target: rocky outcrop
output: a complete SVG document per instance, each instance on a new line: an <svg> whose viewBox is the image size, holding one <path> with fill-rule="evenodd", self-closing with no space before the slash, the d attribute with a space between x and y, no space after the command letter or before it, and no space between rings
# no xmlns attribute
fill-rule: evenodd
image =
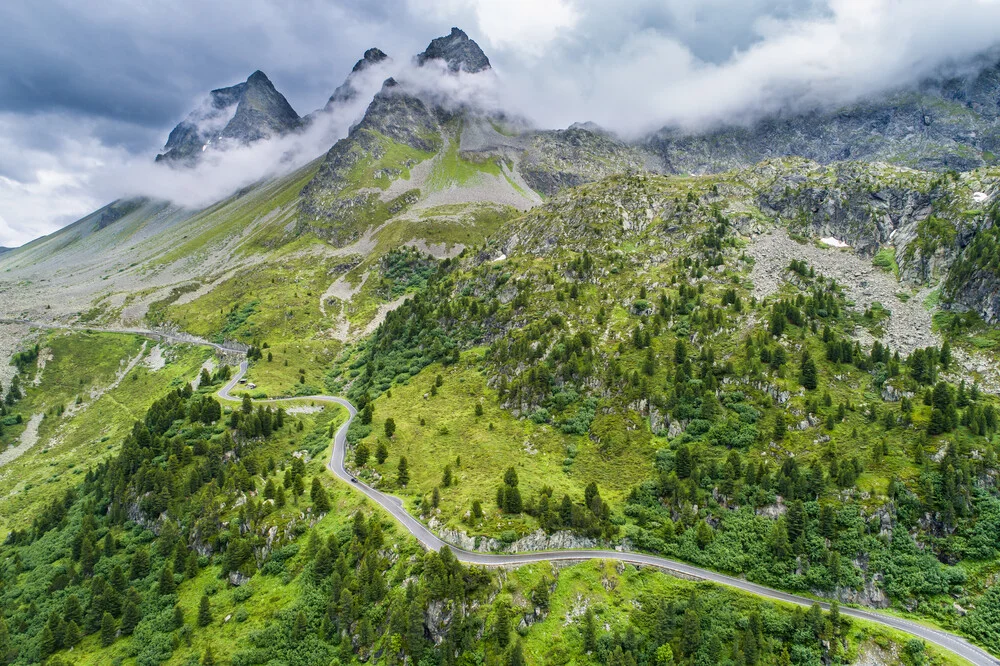
<svg viewBox="0 0 1000 666"><path fill-rule="evenodd" d="M549 534L540 529L516 541L506 544L499 540L491 537L471 537L466 532L445 528L437 531L439 537L449 543L465 550L476 552L493 552L516 553L548 550L579 549L596 548L599 544L596 540L579 536L567 531L561 531ZM429 525L433 530L437 527L436 522L433 518Z"/></svg>
<svg viewBox="0 0 1000 666"><path fill-rule="evenodd" d="M809 174L800 169L775 171L776 179L759 195L759 206L765 214L788 223L791 229L817 237L832 237L849 245L862 255L872 256L902 228L915 228L918 223L930 216L935 195L928 179L919 179L915 182L892 179L887 175L883 183L873 182L872 170L860 164L841 164L832 169ZM758 169L770 169L770 165L761 165Z"/></svg>
<svg viewBox="0 0 1000 666"><path fill-rule="evenodd" d="M595 181L615 173L645 170L646 158L641 151L607 134L580 127L573 127L565 130L531 132L526 138L527 144L521 153L519 168L525 180L535 191L551 196L563 189Z"/></svg>
<svg viewBox="0 0 1000 666"><path fill-rule="evenodd" d="M916 168L939 171L948 169L967 170L993 162L1000 146L1000 130L996 123L1000 110L1000 64L990 63L973 76L926 81L918 90L875 97L844 108L765 118L747 127L724 127L705 133L695 134L676 129L664 129L648 138L644 145L662 159L666 170L677 173L716 172L748 166L773 157L795 155L826 163L841 161L892 162Z"/></svg>
<svg viewBox="0 0 1000 666"><path fill-rule="evenodd" d="M491 68L489 60L477 43L469 38L466 33L454 26L449 35L432 40L426 50L416 56L416 63L422 66L432 60L443 60L451 72L463 71L471 73L477 73Z"/></svg>
<svg viewBox="0 0 1000 666"><path fill-rule="evenodd" d="M866 580L860 589L843 587L835 588L833 596L841 602L874 608L887 608L890 604L889 600L881 586L882 580L882 573L875 573L871 580Z"/></svg>
<svg viewBox="0 0 1000 666"><path fill-rule="evenodd" d="M247 144L291 131L299 126L299 116L263 72L257 70L244 82L230 87L213 90L199 108L193 111L171 131L162 154L157 155L156 160L179 163L191 163L197 160L204 151L218 146L226 141Z"/></svg>
<svg viewBox="0 0 1000 666"><path fill-rule="evenodd" d="M325 110L329 111L338 105L344 104L355 99L358 94L356 84L358 76L375 66L390 60L388 56L381 50L373 47L365 51L364 55L354 66L351 72L345 80L333 93L325 106Z"/></svg>
<svg viewBox="0 0 1000 666"><path fill-rule="evenodd" d="M440 645L446 637L454 615L455 607L453 600L434 600L429 602L424 614L424 627L427 634L435 645Z"/></svg>
<svg viewBox="0 0 1000 666"><path fill-rule="evenodd" d="M302 228L312 231L338 247L356 241L368 227L404 209L416 199L408 192L387 203L381 200L382 190L358 181L358 174L365 166L379 163L393 148L401 146L420 152L433 152L442 144L441 129L436 117L421 99L405 90L392 78L385 81L379 93L375 95L362 120L352 129L347 137L339 141L330 149L317 173L302 190L300 207ZM393 180L417 162L404 158L400 161L387 160L378 170L379 177Z"/></svg>

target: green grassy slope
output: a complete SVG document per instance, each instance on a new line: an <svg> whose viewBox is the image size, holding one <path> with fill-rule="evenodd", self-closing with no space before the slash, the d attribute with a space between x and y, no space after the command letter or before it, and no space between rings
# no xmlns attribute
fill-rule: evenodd
<svg viewBox="0 0 1000 666"><path fill-rule="evenodd" d="M0 644L9 663L233 664L402 662L594 664L747 663L847 663L874 653L885 663L953 664L945 655L839 615L769 603L722 588L675 579L651 569L597 562L561 567L543 564L508 571L465 568L443 554L425 553L390 520L324 472L331 432L344 417L342 409L297 415L257 410L211 413L213 386L196 391L177 389L155 403L110 462L92 469L71 495L40 510L36 524L0 547ZM247 439L243 435L267 421L268 434Z"/></svg>
<svg viewBox="0 0 1000 666"><path fill-rule="evenodd" d="M41 506L66 489L78 484L87 467L113 454L120 440L155 399L171 388L193 380L209 354L202 347L168 346L163 349L165 365L155 370L144 363L154 344L139 336L89 333L52 332L43 335L39 341L40 353L46 360L43 370L36 364L21 375L25 397L9 409L12 415L19 414L25 423L3 429L3 441L9 447L17 446L31 416L42 415L36 445L0 469L0 533L27 527Z"/></svg>
<svg viewBox="0 0 1000 666"><path fill-rule="evenodd" d="M854 309L842 289L805 264L790 262L765 298L754 297L745 225L776 225L756 207L761 180L781 183L791 162L736 175L681 179L622 177L583 187L504 226L482 251L443 266L424 292L391 315L373 338L345 352L328 385L373 408L370 431L359 426L351 438L374 455L381 441L388 451L386 463L365 461L374 483L397 491L399 456L407 457L409 482L403 492L416 516L506 542L542 526L548 532L567 530L666 554L784 588L878 604L897 604L998 647L995 636L962 614L968 605L993 604L983 593L994 581L1000 499L995 492L998 449L996 396L981 392L945 347L902 350L853 342L881 338L893 314L886 308ZM819 169L808 176L818 183L844 183L842 170ZM917 174L890 171L885 177L930 188ZM862 190L887 186L880 179L848 175ZM516 485L521 500L506 507L496 493ZM807 209L792 217L799 232L814 228ZM486 518L467 518L473 499L480 499ZM504 483L508 466L519 472L520 484ZM458 484L444 484L446 464ZM390 417L396 426L391 438L383 429ZM574 507L561 511L563 492ZM438 373L444 381L431 396ZM597 493L584 493L593 480Z"/></svg>

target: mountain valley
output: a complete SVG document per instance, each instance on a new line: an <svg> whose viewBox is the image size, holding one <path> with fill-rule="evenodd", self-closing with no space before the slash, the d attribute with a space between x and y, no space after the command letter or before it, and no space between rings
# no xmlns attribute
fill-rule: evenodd
<svg viewBox="0 0 1000 666"><path fill-rule="evenodd" d="M980 61L974 74L940 77L852 105L696 132L671 128L628 139L586 122L553 131L450 90L478 91L500 74L477 43L456 27L407 62L369 48L323 108L300 117L263 71L216 91L170 132L156 168L196 171L215 155L305 133L371 97L345 134L304 160L198 210L154 197L121 198L52 234L0 254L0 385L0 664L171 664L990 664L1000 663L1000 267L996 231L1000 216L1000 64ZM740 579L740 589L625 560L633 552ZM426 550L412 527L353 485L389 496L407 516L456 549ZM518 555L577 550L580 560L476 564L469 554ZM597 549L621 554L621 559L590 559ZM921 635L878 618L907 620Z"/></svg>

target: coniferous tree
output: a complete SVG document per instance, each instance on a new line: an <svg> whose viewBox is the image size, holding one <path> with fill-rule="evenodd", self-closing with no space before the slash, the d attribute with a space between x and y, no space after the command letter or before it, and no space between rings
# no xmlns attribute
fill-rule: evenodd
<svg viewBox="0 0 1000 666"><path fill-rule="evenodd" d="M100 641L102 646L105 647L109 646L115 641L116 630L115 621L112 615L107 612L103 614L100 627Z"/></svg>
<svg viewBox="0 0 1000 666"><path fill-rule="evenodd" d="M203 627L208 626L212 621L212 616L210 600L207 594L203 594L200 600L197 620L198 626Z"/></svg>
<svg viewBox="0 0 1000 666"><path fill-rule="evenodd" d="M158 591L160 595L172 594L176 588L172 563L168 561L163 567L159 579Z"/></svg>
<svg viewBox="0 0 1000 666"><path fill-rule="evenodd" d="M684 612L682 635L682 640L683 650L685 655L694 655L701 643L701 628L700 617L697 611L693 608L689 608Z"/></svg>
<svg viewBox="0 0 1000 666"><path fill-rule="evenodd" d="M64 642L65 647L70 648L74 647L80 642L82 635L79 625L74 621L70 621L66 623ZM0 655L4 654L3 649L3 643L1 638L0 640Z"/></svg>
<svg viewBox="0 0 1000 666"><path fill-rule="evenodd" d="M818 384L818 373L815 363L807 351L803 351L800 372L800 384L808 390L813 390L817 388Z"/></svg>
<svg viewBox="0 0 1000 666"><path fill-rule="evenodd" d="M2 613L0 613L0 663L7 663L7 656L10 651L10 639L8 627Z"/></svg>
<svg viewBox="0 0 1000 666"><path fill-rule="evenodd" d="M141 613L138 606L130 600L126 604L123 611L121 622L121 631L123 635L131 635L142 618Z"/></svg>
<svg viewBox="0 0 1000 666"><path fill-rule="evenodd" d="M401 457L398 464L397 471L397 483L401 486L406 486L409 482L409 476L407 460L405 457Z"/></svg>
<svg viewBox="0 0 1000 666"><path fill-rule="evenodd" d="M312 483L310 495L312 502L317 513L328 513L330 510L330 503L325 489L320 482L318 477L314 477Z"/></svg>
<svg viewBox="0 0 1000 666"><path fill-rule="evenodd" d="M39 653L43 660L52 654L56 651L56 642L50 627L47 623L43 628L39 640Z"/></svg>
<svg viewBox="0 0 1000 666"><path fill-rule="evenodd" d="M584 615L583 625L581 629L584 649L585 652L592 653L597 649L597 643L596 622L593 610L589 605Z"/></svg>
<svg viewBox="0 0 1000 666"><path fill-rule="evenodd" d="M129 573L129 580L142 579L149 575L150 569L149 552L144 548L139 548L132 557Z"/></svg>
<svg viewBox="0 0 1000 666"><path fill-rule="evenodd" d="M78 596L75 594L70 594L66 599L64 603L63 616L64 621L68 623L74 622L79 626L83 621L83 609Z"/></svg>
<svg viewBox="0 0 1000 666"><path fill-rule="evenodd" d="M509 644L511 627L510 608L504 601L497 605L495 615L493 630L493 634L498 646L504 648Z"/></svg>
<svg viewBox="0 0 1000 666"><path fill-rule="evenodd" d="M178 629L184 626L184 617L183 610L179 605L175 605L173 611L173 628Z"/></svg>

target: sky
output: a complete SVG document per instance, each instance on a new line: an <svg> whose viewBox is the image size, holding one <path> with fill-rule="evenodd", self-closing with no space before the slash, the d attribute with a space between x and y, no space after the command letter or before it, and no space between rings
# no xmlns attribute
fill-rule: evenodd
<svg viewBox="0 0 1000 666"><path fill-rule="evenodd" d="M560 128L577 121L592 121L631 138L667 125L692 130L728 123L746 123L772 112L834 106L915 82L942 69L965 66L971 58L1000 46L1000 0L533 0L174 0L5 0L0 5L0 246L16 246L57 229L120 196L149 193L194 206L264 174L262 163L291 153L301 160L322 154L364 109L364 103L343 111L291 147L282 144L216 160L209 176L169 177L150 165L171 130L210 89L240 82L256 69L263 70L301 116L321 107L367 47L378 46L402 67L431 40L458 25L480 44L496 70L483 98L542 127Z"/></svg>

